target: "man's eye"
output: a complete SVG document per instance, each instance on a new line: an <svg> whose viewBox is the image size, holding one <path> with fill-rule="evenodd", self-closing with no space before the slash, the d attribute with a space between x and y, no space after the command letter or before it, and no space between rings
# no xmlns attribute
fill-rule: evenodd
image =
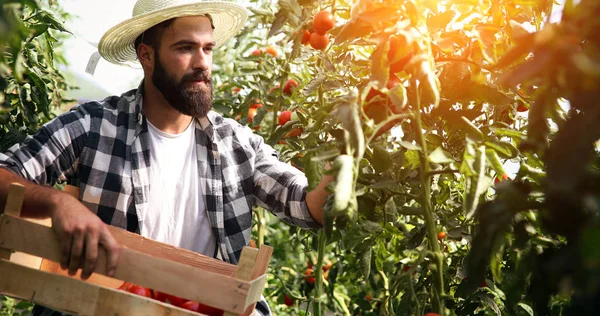
<svg viewBox="0 0 600 316"><path fill-rule="evenodd" d="M205 52L210 53L208 52L212 52L214 48L212 47L207 47L203 50L205 50Z"/></svg>
<svg viewBox="0 0 600 316"><path fill-rule="evenodd" d="M183 46L178 48L180 49L178 50L183 51L190 51L192 49L191 46Z"/></svg>

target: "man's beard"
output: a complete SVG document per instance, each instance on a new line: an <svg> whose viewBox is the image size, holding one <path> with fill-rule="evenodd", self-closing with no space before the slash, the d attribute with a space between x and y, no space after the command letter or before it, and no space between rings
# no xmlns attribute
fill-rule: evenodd
<svg viewBox="0 0 600 316"><path fill-rule="evenodd" d="M155 87L161 92L168 103L175 109L181 113L198 119L206 116L212 106L212 78L207 72L199 70L192 73L184 75L179 83L175 78L169 75L163 66L157 53L155 60L155 68L152 77L152 81ZM199 80L204 81L205 87L195 85L186 87L186 85Z"/></svg>

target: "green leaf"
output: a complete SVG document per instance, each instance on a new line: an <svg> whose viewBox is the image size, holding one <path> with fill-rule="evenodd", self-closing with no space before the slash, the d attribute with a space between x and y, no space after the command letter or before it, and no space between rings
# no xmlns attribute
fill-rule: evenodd
<svg viewBox="0 0 600 316"><path fill-rule="evenodd" d="M490 164L498 176L499 175L503 175L505 172L503 168L503 166L500 160L496 151L488 148L487 150L486 148L486 154L487 160Z"/></svg>
<svg viewBox="0 0 600 316"><path fill-rule="evenodd" d="M463 123L465 123L463 125L466 129L467 136L471 138L473 141L477 143L483 141L485 137L484 136L482 132L468 119L466 117L462 116L461 118Z"/></svg>
<svg viewBox="0 0 600 316"><path fill-rule="evenodd" d="M401 84L391 89L388 95L396 109L398 111L402 110L407 106L408 102L407 93L406 88L402 85Z"/></svg>
<svg viewBox="0 0 600 316"><path fill-rule="evenodd" d="M518 149L510 143L498 141L486 141L484 144L489 148L493 149L497 152L499 156L505 159L511 159L516 157L519 153Z"/></svg>
<svg viewBox="0 0 600 316"><path fill-rule="evenodd" d="M434 151L429 154L429 160L433 163L442 164L451 163L455 161L447 155L445 151L441 147L437 147Z"/></svg>
<svg viewBox="0 0 600 316"><path fill-rule="evenodd" d="M503 69L525 58L525 56L533 50L535 42L534 37L535 39L535 34L530 34L525 36L529 38L524 38L515 46L511 48L508 52L504 54L492 68L493 69Z"/></svg>
<svg viewBox="0 0 600 316"><path fill-rule="evenodd" d="M421 245L425 237L427 232L427 228L426 225L421 225L418 227L416 227L411 230L408 237L405 242L406 244L407 249L411 250L416 248Z"/></svg>
<svg viewBox="0 0 600 316"><path fill-rule="evenodd" d="M275 18L268 33L267 38L270 38L279 33L279 32L284 25L288 18L289 13L285 10L283 8L278 12L276 13Z"/></svg>
<svg viewBox="0 0 600 316"><path fill-rule="evenodd" d="M492 183L492 179L485 174L486 160L485 146L479 146L476 151L475 158L473 166L475 174L466 178L466 185L465 196L463 204L463 209L467 219L472 218L479 203L480 196L485 193Z"/></svg>
<svg viewBox="0 0 600 316"><path fill-rule="evenodd" d="M371 62L372 60L371 69L371 81L376 83L376 87L382 87L386 85L389 79L389 70L388 72L389 65L387 55L385 52L386 48L387 42L384 42L377 46L375 50L371 55Z"/></svg>
<svg viewBox="0 0 600 316"><path fill-rule="evenodd" d="M422 148L418 145L411 142L403 141L399 141L398 144L403 147L409 150L418 151L422 151Z"/></svg>
<svg viewBox="0 0 600 316"><path fill-rule="evenodd" d="M442 146L444 142L444 138L436 134L428 133L425 137L426 141L430 144L436 147L438 147Z"/></svg>
<svg viewBox="0 0 600 316"><path fill-rule="evenodd" d="M441 29L445 29L449 23L454 19L455 13L453 10L447 10L444 12L431 17L427 20L427 25L429 29L434 29L432 30Z"/></svg>
<svg viewBox="0 0 600 316"><path fill-rule="evenodd" d="M506 128L492 128L493 131L495 135L502 137L509 137L514 138L520 140L524 139L526 137L524 133L520 131L512 129Z"/></svg>
<svg viewBox="0 0 600 316"><path fill-rule="evenodd" d="M56 16L51 12L42 9L41 13L41 17L38 17L39 20L49 24L55 29L64 32L72 34L69 30L67 30L62 21Z"/></svg>
<svg viewBox="0 0 600 316"><path fill-rule="evenodd" d="M390 153L381 146L375 145L373 149L373 154L372 165L377 173L382 173L388 171L392 166L392 161Z"/></svg>
<svg viewBox="0 0 600 316"><path fill-rule="evenodd" d="M517 305L520 307L531 316L534 316L534 312L532 308L528 305L524 303L520 302Z"/></svg>
<svg viewBox="0 0 600 316"><path fill-rule="evenodd" d="M312 191L317 187L321 180L323 176L324 170L324 165L322 161L318 161L313 159L318 154L315 152L307 152L303 158L304 168L304 172L307 177L309 185L307 189L308 191Z"/></svg>
<svg viewBox="0 0 600 316"><path fill-rule="evenodd" d="M373 24L361 21L353 20L348 21L341 29L339 34L333 34L335 38L335 44L339 45L347 41L353 41L358 38L361 38L369 34L374 31Z"/></svg>
<svg viewBox="0 0 600 316"><path fill-rule="evenodd" d="M373 248L369 247L363 251L361 255L361 259L360 259L363 275L367 280L370 274L371 266L372 249Z"/></svg>
<svg viewBox="0 0 600 316"><path fill-rule="evenodd" d="M400 16L397 5L393 7L391 6L383 7L361 13L357 18L359 20L366 23L373 24L380 23L384 21L395 20Z"/></svg>

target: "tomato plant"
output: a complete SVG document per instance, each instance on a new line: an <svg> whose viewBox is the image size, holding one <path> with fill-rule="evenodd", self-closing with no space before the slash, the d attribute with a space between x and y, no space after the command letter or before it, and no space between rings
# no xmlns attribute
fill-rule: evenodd
<svg viewBox="0 0 600 316"><path fill-rule="evenodd" d="M448 1L281 1L275 14L257 10L250 21L255 33L238 37L240 51L246 47L272 45L281 48L280 59L252 69L234 61L236 71L216 73L215 78L232 76L245 90L223 113L235 116L254 97L264 98L265 106L257 112L253 125L260 123L259 133L280 152L280 158L305 171L311 191L319 182L326 162L335 166L336 182L330 186L331 198L326 202L324 230L318 232L297 230L257 208L255 238L276 248L266 291L275 314L290 315L311 311L315 316L327 312L368 315L420 315L531 314L543 305L557 312L567 307L566 299L555 292L539 292L542 269L531 269L541 258L536 250L549 255L565 246L566 236L548 232L548 227L561 226L544 212L546 168L550 162L544 152L574 112L589 114L589 108L573 105L576 96L591 95L598 76L584 73L583 60L597 62L597 38L588 33L597 24L589 16L599 8L591 0L565 5L568 18L555 25L547 22L552 12L551 1L482 1L475 3ZM293 94L267 93L274 85L282 86L292 77L302 83ZM310 306L302 310L285 305L284 296L289 293L302 306ZM299 116L280 125L279 114L289 110ZM327 12L332 18L325 29L317 27ZM236 47L223 50L225 56L236 56ZM325 258L334 262L328 270ZM292 130L298 131L298 137L290 137Z"/></svg>

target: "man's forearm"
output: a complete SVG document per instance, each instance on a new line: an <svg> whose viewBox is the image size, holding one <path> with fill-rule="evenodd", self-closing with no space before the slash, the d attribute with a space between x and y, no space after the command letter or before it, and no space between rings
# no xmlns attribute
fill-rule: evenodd
<svg viewBox="0 0 600 316"><path fill-rule="evenodd" d="M51 187L46 187L32 183L8 170L0 167L0 213L3 213L7 198L8 193L8 189L11 183L19 183L25 185L25 191L24 200L21 213L21 217L45 218L51 216L50 211L57 205L59 200L64 193Z"/></svg>

